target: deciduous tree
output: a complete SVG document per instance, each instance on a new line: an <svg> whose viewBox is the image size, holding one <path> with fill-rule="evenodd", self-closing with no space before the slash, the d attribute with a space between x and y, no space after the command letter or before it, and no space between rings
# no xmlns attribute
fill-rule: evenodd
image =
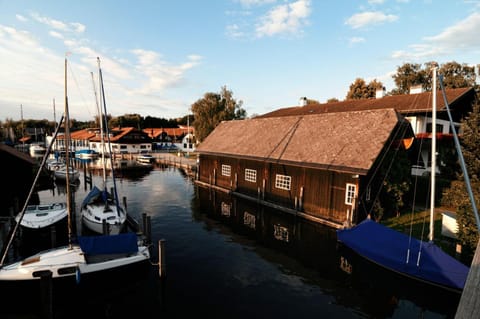
<svg viewBox="0 0 480 319"><path fill-rule="evenodd" d="M195 135L198 141L202 141L221 121L237 119L244 119L246 116L246 111L241 107L244 102L234 99L232 91L228 90L226 86L222 86L220 93L213 93L211 92L205 93L204 97L192 104L191 109L195 119L193 123L195 130Z"/></svg>

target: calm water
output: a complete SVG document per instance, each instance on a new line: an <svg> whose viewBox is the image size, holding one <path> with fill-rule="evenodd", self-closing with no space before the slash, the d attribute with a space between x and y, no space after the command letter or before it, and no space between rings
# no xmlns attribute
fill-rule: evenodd
<svg viewBox="0 0 480 319"><path fill-rule="evenodd" d="M173 168L161 169L157 167L150 171L117 177L119 195L127 197L128 212L140 221L142 212L151 216L154 263L157 259L157 244L159 239L166 239L166 279L161 282L155 265L145 280L129 282L127 278L119 278L119 283L126 283L113 287L97 287L91 291L72 294L72 298L54 305L55 318L185 318L190 317L227 318L453 318L459 297L442 294L392 276L371 265L362 263L336 245L335 232L328 228L267 209L198 187L182 171ZM31 314L38 315L38 309L16 308L1 304L0 318L18 318ZM60 186L55 189L38 193L40 202L64 200L64 188ZM75 194L77 206L86 194L82 177ZM100 176L94 176L95 184L100 182Z"/></svg>

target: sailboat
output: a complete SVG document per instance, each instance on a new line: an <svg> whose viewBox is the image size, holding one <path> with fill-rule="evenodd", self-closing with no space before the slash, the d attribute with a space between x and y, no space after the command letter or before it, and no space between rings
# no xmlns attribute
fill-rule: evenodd
<svg viewBox="0 0 480 319"><path fill-rule="evenodd" d="M50 277L54 285L73 286L92 280L97 283L108 278L107 273L117 277L119 272L130 268L147 267L150 263L150 253L149 248L142 239L132 232L107 236L79 236L74 243L72 220L72 205L70 193L70 184L66 182L68 221L68 245L51 249L9 264L4 264L17 230L17 225L13 230L0 261L0 287L23 287L29 284L41 286L41 278ZM70 140L67 89L67 59L65 58L65 141L68 150ZM66 158L66 165L69 166L69 155L67 151ZM26 201L27 202L33 191L33 185ZM30 289L27 291L39 291ZM38 178L38 173L35 182Z"/></svg>
<svg viewBox="0 0 480 319"><path fill-rule="evenodd" d="M436 156L436 125L432 125L432 147L431 180L432 188L430 192L430 230L428 242L416 239L385 226L368 218L352 228L337 230L337 238L340 243L346 246L362 257L380 266L400 274L428 284L458 293L462 293L470 268L443 251L433 243L433 224L435 200L434 195ZM436 71L434 67L433 71L432 100L432 123L436 123ZM458 147L459 157L462 151Z"/></svg>
<svg viewBox="0 0 480 319"><path fill-rule="evenodd" d="M99 234L118 234L124 229L126 218L126 211L119 200L116 185L110 138L106 117L107 112L104 92L102 72L100 65L100 61L97 57L98 66L100 89L100 101L96 98L97 105L99 116L100 128L102 173L102 180L103 184L101 189L95 186L85 198L81 206L82 221L85 226L92 231ZM106 153L110 154L111 177L113 181L113 191L111 194L107 189L107 180ZM107 138L107 143L104 142ZM103 104L103 111L101 106Z"/></svg>

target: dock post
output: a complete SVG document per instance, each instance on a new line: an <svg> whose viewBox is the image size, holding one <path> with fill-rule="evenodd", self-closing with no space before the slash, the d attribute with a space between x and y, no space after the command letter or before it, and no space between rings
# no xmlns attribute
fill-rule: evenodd
<svg viewBox="0 0 480 319"><path fill-rule="evenodd" d="M159 275L161 279L164 279L166 275L166 271L165 254L165 239L160 239L158 243L158 247L159 251L158 250L159 260L159 264L158 262L159 270Z"/></svg>
<svg viewBox="0 0 480 319"><path fill-rule="evenodd" d="M104 218L102 221L102 229L103 235L108 235L109 231L109 228L106 220Z"/></svg>
<svg viewBox="0 0 480 319"><path fill-rule="evenodd" d="M142 221L143 233L146 234L147 230L147 222L146 217L147 219L147 215L146 213L142 213Z"/></svg>
<svg viewBox="0 0 480 319"><path fill-rule="evenodd" d="M151 243L151 216L147 216L146 219L147 224L146 231L146 236L148 243Z"/></svg>
<svg viewBox="0 0 480 319"><path fill-rule="evenodd" d="M41 304L42 312L41 317L49 319L53 318L53 294L52 277L52 273L50 270L46 270L32 276L36 277L40 277L40 282Z"/></svg>
<svg viewBox="0 0 480 319"><path fill-rule="evenodd" d="M52 248L56 247L57 244L56 239L56 231L55 227L51 227L50 230L51 228L50 234L51 242L51 246Z"/></svg>

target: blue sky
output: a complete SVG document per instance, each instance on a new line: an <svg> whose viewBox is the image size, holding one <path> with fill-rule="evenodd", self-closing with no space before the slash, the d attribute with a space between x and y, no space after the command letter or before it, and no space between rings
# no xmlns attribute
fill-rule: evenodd
<svg viewBox="0 0 480 319"><path fill-rule="evenodd" d="M448 62L454 61L471 65L480 63L480 2L471 0L360 0L356 1L290 0L214 0L136 1L116 0L52 1L0 0L0 121L10 118L20 120L22 108L24 119L54 119L54 103L58 121L64 107L64 59L68 51L68 91L70 116L78 120L92 120L96 113L92 73L97 84L97 56L101 61L108 112L114 116L134 113L170 119L186 115L194 102L208 92L218 92L225 85L250 116L265 113L279 108L297 105L303 96L323 102L330 98L344 99L352 82L357 78L382 80L388 92L395 87L391 77L403 63Z"/></svg>

